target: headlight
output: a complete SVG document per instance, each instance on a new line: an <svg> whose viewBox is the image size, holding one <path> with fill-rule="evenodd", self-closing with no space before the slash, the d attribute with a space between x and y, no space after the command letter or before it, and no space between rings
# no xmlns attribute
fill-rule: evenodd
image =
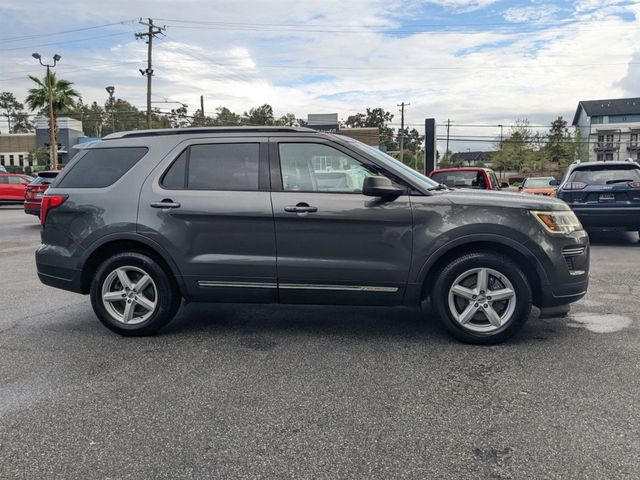
<svg viewBox="0 0 640 480"><path fill-rule="evenodd" d="M568 234L578 230L584 229L573 211L531 211L531 213L549 233L556 234Z"/></svg>

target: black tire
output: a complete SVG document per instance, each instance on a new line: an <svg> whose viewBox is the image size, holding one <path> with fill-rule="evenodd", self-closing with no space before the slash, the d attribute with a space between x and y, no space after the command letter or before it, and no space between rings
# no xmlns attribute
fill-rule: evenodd
<svg viewBox="0 0 640 480"><path fill-rule="evenodd" d="M136 252L123 252L110 257L99 266L92 281L90 292L91 302L95 313L102 324L115 333L126 336L141 336L152 335L171 321L175 315L180 305L181 296L171 273L166 271L156 260L144 254ZM118 286L116 290L123 288L121 283L116 279L111 280L117 269L123 267L131 267L134 274L139 270L147 274L153 282L146 288L152 288L155 306L151 313L139 314L138 318L132 320L137 323L128 324L115 318L114 314L109 312L103 301L103 289L106 281L115 282ZM119 309L123 309L123 317L126 300L114 302L116 314ZM145 310L141 307L134 307L141 311ZM145 314L149 314L148 318L143 320Z"/></svg>
<svg viewBox="0 0 640 480"><path fill-rule="evenodd" d="M443 268L436 280L432 291L431 300L433 306L445 328L457 339L465 343L486 345L501 343L515 335L529 318L532 307L532 294L531 287L521 268L509 257L495 253L478 251L468 253L454 260ZM479 300L481 305L478 314L474 315L466 326L457 321L450 307L449 294L454 282L466 273L475 269L489 269L497 272L503 277L496 277L490 274L489 278L493 285L500 285L500 278L511 283L515 295L512 306L509 300L500 302ZM489 305L497 313L502 307L505 321L500 327L492 326L483 310L483 305ZM460 318L464 306L458 307L459 302L469 301L469 306L477 300L468 300L453 296L452 302ZM481 328L496 329L491 331L473 331ZM471 275L467 281L474 281ZM513 313L507 315L510 308ZM480 277L475 277L476 283Z"/></svg>

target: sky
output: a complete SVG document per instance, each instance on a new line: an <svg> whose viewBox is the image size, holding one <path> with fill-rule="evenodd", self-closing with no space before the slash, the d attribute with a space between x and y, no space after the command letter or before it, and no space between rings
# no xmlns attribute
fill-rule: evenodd
<svg viewBox="0 0 640 480"><path fill-rule="evenodd" d="M30 55L37 51L46 59L57 53L63 57L56 69L58 76L74 82L86 102L106 102L105 85L115 85L115 94L144 110L146 103L146 81L138 69L146 67L146 45L133 34L144 30L138 19L152 17L157 25L166 26L165 35L154 41L153 105L165 110L185 102L193 113L203 94L206 114L214 115L216 107L225 106L239 113L266 102L272 105L277 116L290 112L305 120L308 113L338 113L341 120L368 107L381 107L394 114L393 127L400 123L399 102L406 102L406 124L423 132L424 118L436 118L440 152L444 151L445 122L450 119L450 148L454 151L493 149L502 124L505 135L517 119L528 119L535 129L546 130L549 123L562 114L570 123L579 100L640 96L640 2L624 0L424 0L254 0L232 1L156 0L152 2L129 0L94 1L90 0L0 0L0 91L12 91L22 102L31 83L27 75L43 75L44 70ZM6 131L6 123L0 122L0 130Z"/></svg>

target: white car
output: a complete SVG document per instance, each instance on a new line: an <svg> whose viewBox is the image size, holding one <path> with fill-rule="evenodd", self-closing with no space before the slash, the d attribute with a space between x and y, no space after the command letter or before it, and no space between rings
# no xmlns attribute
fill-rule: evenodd
<svg viewBox="0 0 640 480"><path fill-rule="evenodd" d="M0 166L0 173L8 173L5 167L1 165Z"/></svg>

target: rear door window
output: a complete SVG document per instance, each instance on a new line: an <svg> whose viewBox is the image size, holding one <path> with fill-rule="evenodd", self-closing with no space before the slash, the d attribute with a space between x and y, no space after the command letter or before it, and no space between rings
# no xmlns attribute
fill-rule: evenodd
<svg viewBox="0 0 640 480"><path fill-rule="evenodd" d="M69 169L64 171L56 185L57 188L103 188L112 185L134 166L149 150L145 147L121 147L117 148L98 148L90 149Z"/></svg>
<svg viewBox="0 0 640 480"><path fill-rule="evenodd" d="M636 182L640 181L640 168L631 164L629 165L601 165L578 168L571 175L569 181L583 183L590 185L604 185L628 182Z"/></svg>
<svg viewBox="0 0 640 480"><path fill-rule="evenodd" d="M163 176L161 183L164 188L171 189L214 190L258 191L259 179L259 143L221 143L217 144L198 144L192 145L179 156Z"/></svg>

